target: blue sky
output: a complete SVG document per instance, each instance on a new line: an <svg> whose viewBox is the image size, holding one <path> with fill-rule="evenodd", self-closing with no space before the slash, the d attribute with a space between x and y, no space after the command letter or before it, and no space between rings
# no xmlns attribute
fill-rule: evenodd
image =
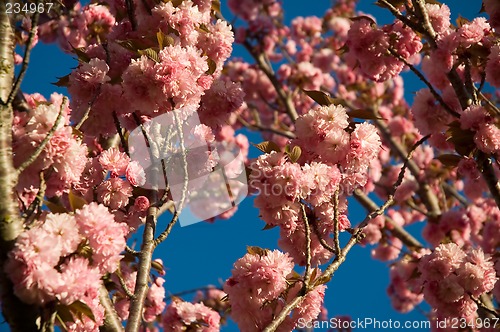
<svg viewBox="0 0 500 332"><path fill-rule="evenodd" d="M189 289L200 287L210 284L219 285L230 275L233 262L244 255L248 245L277 249L278 229L263 231L264 222L258 218L258 211L253 206L253 198L247 198L240 206L234 217L229 220L218 220L214 224L200 223L185 227L176 226L167 241L161 245L153 257L163 259L166 268L165 287L168 293L173 294ZM388 270L389 264L371 260L369 247L364 248L357 246L351 252L347 260L340 268L328 285L325 301L330 317L338 315L350 315L353 319L369 317L381 320L426 320L425 316L417 310L405 315L399 314L392 309L386 291L389 281ZM25 93L39 92L48 97L54 91L64 92L50 83L69 73L76 64L75 60L59 51L56 45L39 44L33 51L31 64L22 87ZM284 0L285 16L287 20L298 15L322 15L331 2L326 0L308 1ZM458 13L468 18L473 18L479 12L481 1L451 1L447 3L451 8L455 19ZM373 5L374 0L361 0L359 9L376 17L379 23L387 23L392 20L385 10ZM352 201L349 207L349 216L353 224L362 220L365 215L364 209ZM411 104L413 93L422 86L409 74L404 74L410 78L406 81L406 96ZM165 216L159 219L157 228L160 232L169 221L169 217ZM257 134L249 134L249 140L253 143L257 143L261 140ZM230 323L221 331L238 331L237 327ZM412 225L409 229L413 234L418 233L422 225ZM245 52L237 48L233 54L246 57ZM232 18L226 10L225 17ZM5 325L0 325L0 330L5 330ZM252 156L256 156L256 151L252 151Z"/></svg>

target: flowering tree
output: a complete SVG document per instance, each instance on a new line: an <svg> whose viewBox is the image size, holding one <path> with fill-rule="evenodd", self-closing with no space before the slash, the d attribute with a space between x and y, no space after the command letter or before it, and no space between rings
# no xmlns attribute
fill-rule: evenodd
<svg viewBox="0 0 500 332"><path fill-rule="evenodd" d="M218 0L105 0L83 5L73 0L56 2L40 1L0 3L0 279L2 313L13 331L52 331L54 326L73 331L156 331L218 331L224 318L235 320L241 331L292 331L299 322L313 323L322 312L326 286L354 245L375 244L372 256L383 261L391 261L389 295L396 310L407 313L424 300L432 307L431 319L462 319L470 330L498 328L500 289L500 181L500 112L495 88L500 86L500 2L492 0L482 2L487 16L451 23L449 6L432 0L376 1L394 16L394 22L379 27L372 16L357 13L355 0L337 0L322 17L298 17L286 26L281 2L273 0L228 0L228 6L240 22L233 27L222 16ZM236 211L235 199L245 194L243 182L248 184L266 229L279 227L278 251L249 246L246 255L236 261L232 273L221 289L209 288L199 292L192 303L175 296L166 301L161 259L153 259L156 246L166 239L187 206L199 217L219 208L215 180L206 188L192 180L219 167L225 168L223 187L233 202L218 218L229 218ZM78 56L80 65L56 83L67 88L69 97L54 93L48 100L39 94L23 94L20 88L33 49L38 41L58 43L64 51ZM403 97L402 70L411 70L425 85L408 104ZM235 131L244 128L261 132L265 141L256 146L263 154L254 160L248 159L248 139ZM366 218L357 224L349 220L349 205L355 199L367 209ZM243 44L254 63L229 59L233 43ZM414 222L424 222L423 243L404 228ZM155 222L162 213L172 215L167 227L159 230ZM139 232L143 241L134 249L128 239ZM134 137L144 139L144 151L131 143ZM156 119L171 116L167 126ZM240 163L231 163L236 149ZM246 173L245 182L235 177ZM201 122L190 122L194 114Z"/></svg>

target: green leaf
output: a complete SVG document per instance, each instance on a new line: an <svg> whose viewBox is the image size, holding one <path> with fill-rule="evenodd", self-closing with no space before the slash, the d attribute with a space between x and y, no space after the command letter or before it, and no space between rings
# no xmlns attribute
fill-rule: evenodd
<svg viewBox="0 0 500 332"><path fill-rule="evenodd" d="M73 47L70 43L70 45L73 50L73 51L77 56L79 61L87 63L92 59L84 52L85 48L77 48Z"/></svg>
<svg viewBox="0 0 500 332"><path fill-rule="evenodd" d="M66 208L63 206L46 200L45 199L44 204L52 213L66 213L68 212Z"/></svg>
<svg viewBox="0 0 500 332"><path fill-rule="evenodd" d="M207 61L209 68L206 72L207 75L211 75L215 72L217 68L217 64L212 59L208 58L207 57Z"/></svg>
<svg viewBox="0 0 500 332"><path fill-rule="evenodd" d="M164 274L164 267L160 262L156 261L153 260L151 263L151 267L159 273L162 274Z"/></svg>
<svg viewBox="0 0 500 332"><path fill-rule="evenodd" d="M75 322L74 318L71 312L69 307L66 305L61 305L61 304L56 306L56 310L57 314L62 322Z"/></svg>
<svg viewBox="0 0 500 332"><path fill-rule="evenodd" d="M87 204L86 200L79 196L74 194L73 190L70 190L68 196L69 203L72 210L73 211L80 209Z"/></svg>
<svg viewBox="0 0 500 332"><path fill-rule="evenodd" d="M163 49L164 45L164 43L166 35L160 30L156 34L158 45L160 50Z"/></svg>
<svg viewBox="0 0 500 332"><path fill-rule="evenodd" d="M160 60L157 52L151 48L148 48L144 50L138 50L138 54L141 55L145 55L150 59L158 63L160 62Z"/></svg>
<svg viewBox="0 0 500 332"><path fill-rule="evenodd" d="M80 319L84 317L81 316L84 315L91 319L91 320L95 322L95 317L92 311L88 305L81 301L77 300L78 301L73 302L69 307L71 311L72 312L76 314Z"/></svg>
<svg viewBox="0 0 500 332"><path fill-rule="evenodd" d="M253 255L266 256L269 251L270 250L266 249L256 246L247 246L247 253Z"/></svg>
<svg viewBox="0 0 500 332"><path fill-rule="evenodd" d="M309 90L303 90L306 94L320 105L323 106L328 106L334 104L335 104L335 99L331 97L327 94L321 91Z"/></svg>
<svg viewBox="0 0 500 332"><path fill-rule="evenodd" d="M253 144L256 148L265 153L271 153L272 151L281 152L281 150L277 144L271 141L265 141L258 144Z"/></svg>
<svg viewBox="0 0 500 332"><path fill-rule="evenodd" d="M348 112L347 111L348 116L352 118L367 119L381 119L383 120L385 118L378 117L371 111L367 109L355 109L357 110L352 110Z"/></svg>
<svg viewBox="0 0 500 332"><path fill-rule="evenodd" d="M131 40L116 40L115 42L119 45L130 51L135 52L136 52L141 48L135 41Z"/></svg>
<svg viewBox="0 0 500 332"><path fill-rule="evenodd" d="M68 87L69 85L69 76L70 76L69 74L62 77L57 77L58 81L54 83L50 83L52 84L59 87Z"/></svg>
<svg viewBox="0 0 500 332"><path fill-rule="evenodd" d="M460 128L460 124L457 120L449 124L449 128L446 133L447 135L447 139L454 144L456 152L463 156L469 155L476 147L473 140L474 138L474 132L468 130L464 130Z"/></svg>
<svg viewBox="0 0 500 332"><path fill-rule="evenodd" d="M221 11L221 5L220 0L213 0L211 3L211 10L217 13L220 13Z"/></svg>
<svg viewBox="0 0 500 332"><path fill-rule="evenodd" d="M267 230L272 229L276 227L277 227L277 225L273 225L267 224L261 229L263 230Z"/></svg>
<svg viewBox="0 0 500 332"><path fill-rule="evenodd" d="M201 32L210 33L210 31L206 25L202 23L203 24L200 24L197 28L197 30Z"/></svg>
<svg viewBox="0 0 500 332"><path fill-rule="evenodd" d="M438 160L444 165L448 167L456 167L462 158L461 156L454 154L443 154L435 158Z"/></svg>
<svg viewBox="0 0 500 332"><path fill-rule="evenodd" d="M290 161L294 162L295 163L300 158L301 154L301 148L298 146L294 146L290 152L288 154Z"/></svg>

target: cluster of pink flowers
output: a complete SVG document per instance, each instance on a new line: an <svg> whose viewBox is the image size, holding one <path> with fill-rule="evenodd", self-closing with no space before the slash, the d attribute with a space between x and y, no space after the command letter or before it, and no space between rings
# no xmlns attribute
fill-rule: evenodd
<svg viewBox="0 0 500 332"><path fill-rule="evenodd" d="M69 191L71 185L78 182L85 166L87 147L73 134L72 129L69 125L69 117L71 110L67 104L63 105L64 101L63 96L59 94L53 94L49 102L39 94L33 95L26 95L28 104L32 109L31 113L21 112L16 112L13 127L13 139L14 163L16 168L26 161L27 156L31 156L55 124L59 114L61 111L61 119L55 129L54 134L38 157L20 176L17 187L19 193L23 198L24 205L28 206L34 199L42 181L41 175L47 187L44 194L48 197L59 196Z"/></svg>
<svg viewBox="0 0 500 332"><path fill-rule="evenodd" d="M228 295L231 308L231 318L235 320L242 331L261 331L272 321L274 316L290 301L299 293L302 287L302 282L292 282L287 279L292 277L293 263L290 256L277 250L271 251L262 249L262 252L250 252L235 262L231 277L224 283L224 290ZM305 299L281 325L278 330L283 331L292 330L300 318L305 322L312 322L320 313L326 286L320 285L306 295Z"/></svg>
<svg viewBox="0 0 500 332"><path fill-rule="evenodd" d="M124 224L115 222L114 217L105 206L92 203L78 210L74 214L47 214L36 222L30 229L24 232L18 237L14 249L10 252L6 268L10 277L14 284L14 291L22 300L28 303L44 304L53 301L57 301L65 305L70 305L76 301L81 301L90 307L95 318L95 323L88 316L82 321L76 321L75 330L86 331L97 331L99 326L103 323L104 311L99 300L99 288L103 286L101 279L103 274L115 271L121 258L121 253L125 247L125 237L129 228Z"/></svg>
<svg viewBox="0 0 500 332"><path fill-rule="evenodd" d="M354 130L350 133L346 130L349 125L348 116L344 107L331 105L319 107L310 111L296 120L296 133L297 137L292 144L300 146L303 152L301 161L308 162L319 160L330 165L337 165L342 174L343 193L350 193L358 187L362 187L367 183L368 175L367 171L372 160L376 158L380 150L381 144L379 134L374 126L366 122L355 125Z"/></svg>
<svg viewBox="0 0 500 332"><path fill-rule="evenodd" d="M367 77L376 81L384 81L398 75L404 68L404 63L389 53L390 48L399 56L410 63L415 62L420 58L414 58L422 48L422 43L420 39L413 30L405 25L399 20L392 24L383 26L382 29L378 29L371 18L365 17L361 17L352 24L347 36L347 40L346 44L348 51L346 58L349 64L354 68L359 67L362 73Z"/></svg>
<svg viewBox="0 0 500 332"><path fill-rule="evenodd" d="M489 256L480 249L475 249L465 252L455 243L441 244L430 254L422 257L418 265L418 270L420 274L419 280L422 287L425 300L430 304L440 317L446 318L453 317L475 318L477 306L474 300L483 294L491 291L494 287L497 280L494 264Z"/></svg>
<svg viewBox="0 0 500 332"><path fill-rule="evenodd" d="M417 273L418 259L423 255L419 253L415 253L411 255L407 255L390 267L390 284L387 290L388 295L390 296L393 307L397 310L404 313L408 312L414 309L416 305L422 302L424 297L421 291L418 279L413 276Z"/></svg>
<svg viewBox="0 0 500 332"><path fill-rule="evenodd" d="M217 312L201 303L194 303L183 301L177 298L174 298L171 304L167 307L164 315L162 321L163 328L167 331L178 332L189 330L208 332L217 332L220 328L220 316Z"/></svg>

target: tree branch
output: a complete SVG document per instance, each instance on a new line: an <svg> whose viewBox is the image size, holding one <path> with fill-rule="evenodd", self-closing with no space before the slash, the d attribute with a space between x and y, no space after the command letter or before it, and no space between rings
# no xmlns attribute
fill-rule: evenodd
<svg viewBox="0 0 500 332"><path fill-rule="evenodd" d="M19 74L10 92L7 102L9 104L11 104L16 96L20 88L22 82L26 73L28 66L30 60L31 52L33 48L32 44L37 31L38 21L40 15L40 11L35 11L31 21L31 27L26 44L25 52L23 58L23 60ZM41 2L41 0L37 0L35 3L37 7Z"/></svg>
<svg viewBox="0 0 500 332"><path fill-rule="evenodd" d="M123 327L116 311L112 303L107 290L103 284L99 290L99 297L101 305L105 308L105 317L104 324L101 328L102 331L107 332L116 332L123 331Z"/></svg>
<svg viewBox="0 0 500 332"><path fill-rule="evenodd" d="M0 285L2 313L12 331L37 331L36 319L40 316L36 306L25 304L14 295L12 283L4 271L4 267L8 252L12 249L16 238L23 231L23 223L20 217L15 194L15 188L17 181L17 173L13 164L12 139L13 115L12 104L8 102L12 90L14 74L14 35L10 20L6 12L6 1L0 1Z"/></svg>
<svg viewBox="0 0 500 332"><path fill-rule="evenodd" d="M288 114L293 122L298 118L298 114L289 95L285 92L281 83L277 79L272 68L266 63L263 57L263 53L257 53L249 42L245 41L243 44L248 51L255 60L260 68L268 78L271 82L275 89Z"/></svg>

